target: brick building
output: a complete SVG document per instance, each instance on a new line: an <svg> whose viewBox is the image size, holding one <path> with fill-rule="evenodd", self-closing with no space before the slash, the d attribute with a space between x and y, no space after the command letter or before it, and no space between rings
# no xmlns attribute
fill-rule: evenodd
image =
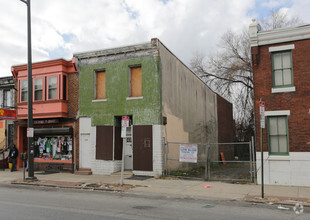
<svg viewBox="0 0 310 220"><path fill-rule="evenodd" d="M74 57L78 67L80 80L79 90L80 136L80 168L90 168L94 174L108 174L119 171L121 167L122 150L121 125L122 116L128 116L132 126L132 132L124 149L125 159L125 169L132 170L135 175L162 175L165 167L165 141L173 142L196 143L218 142L220 133L222 142L225 137L232 137L232 104L217 95L198 77L186 66L158 39L151 39L150 42L128 46L75 54ZM180 151L177 147L169 150L169 158L176 158L180 155ZM168 164L168 169L179 169L183 164L176 160ZM213 153L212 158L218 159L219 152L217 148ZM219 128L219 118L223 119ZM208 126L210 132L205 131Z"/></svg>
<svg viewBox="0 0 310 220"><path fill-rule="evenodd" d="M62 170L66 169L73 171L78 161L79 132L79 123L76 119L78 112L78 103L79 77L74 65L71 61L67 61L63 59L58 59L43 62L33 63L32 67L33 85L33 114L34 136L34 160L35 170L44 170L53 169ZM12 66L12 72L15 82L17 115L15 140L19 152L27 152L28 148L27 137L28 99L28 90L27 65ZM22 162L18 159L18 168Z"/></svg>
<svg viewBox="0 0 310 220"><path fill-rule="evenodd" d="M2 111L9 110L15 110L14 95L15 97L14 82L13 77L1 77L0 80L0 150L5 148L13 144L14 132L14 119L10 119L3 117Z"/></svg>
<svg viewBox="0 0 310 220"><path fill-rule="evenodd" d="M268 31L260 31L260 26L254 21L250 26L251 51L252 55L254 86L255 110L256 139L257 159L257 168L261 166L261 147L259 103L261 97L265 103L265 113L266 127L263 131L264 169L264 184L281 185L310 186L310 76L310 25L299 26L295 27L277 29ZM258 182L261 183L261 173L258 171Z"/></svg>

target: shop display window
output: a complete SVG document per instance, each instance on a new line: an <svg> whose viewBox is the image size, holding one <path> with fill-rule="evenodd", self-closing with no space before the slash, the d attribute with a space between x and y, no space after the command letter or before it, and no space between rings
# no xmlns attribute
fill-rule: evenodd
<svg viewBox="0 0 310 220"><path fill-rule="evenodd" d="M70 135L66 136L53 136L35 137L34 140L34 157L40 159L49 160L72 161L73 149L72 137L73 136Z"/></svg>

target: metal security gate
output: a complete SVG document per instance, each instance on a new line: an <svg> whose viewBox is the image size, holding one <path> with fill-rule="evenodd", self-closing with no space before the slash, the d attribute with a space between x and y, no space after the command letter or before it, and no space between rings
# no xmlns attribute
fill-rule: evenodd
<svg viewBox="0 0 310 220"><path fill-rule="evenodd" d="M255 182L255 164L254 155L255 151L251 142L223 143L191 143L167 142L165 145L165 174L168 176L173 176L183 178L226 181L240 181ZM184 160L184 153L188 160ZM197 156L193 153L197 150Z"/></svg>

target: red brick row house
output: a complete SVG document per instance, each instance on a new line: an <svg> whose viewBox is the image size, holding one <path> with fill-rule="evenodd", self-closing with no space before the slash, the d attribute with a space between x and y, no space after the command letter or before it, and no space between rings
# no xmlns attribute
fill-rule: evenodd
<svg viewBox="0 0 310 220"><path fill-rule="evenodd" d="M258 173L258 182L261 183L261 148L259 100L262 98L265 103L265 115L266 127L263 131L263 140L264 184L281 185L310 186L310 76L310 25L301 26L277 29L268 31L261 31L259 25L254 21L250 26L250 34L254 84L255 112L257 161Z"/></svg>

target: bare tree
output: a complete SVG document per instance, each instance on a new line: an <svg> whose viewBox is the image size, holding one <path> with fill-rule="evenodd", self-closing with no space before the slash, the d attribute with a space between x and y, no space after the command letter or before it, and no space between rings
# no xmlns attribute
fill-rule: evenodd
<svg viewBox="0 0 310 220"><path fill-rule="evenodd" d="M207 57L197 52L193 57L190 64L193 71L205 81L210 87L229 100L234 103L234 117L236 122L237 132L237 136L241 139L247 139L254 134L254 112L253 75L251 57L251 49L248 28L246 27L239 33L234 32L229 30L223 34L220 42L220 46L217 53ZM296 17L289 19L287 15L283 10L280 9L276 11L271 11L269 19L262 19L262 23L265 30L295 25L301 23L300 19Z"/></svg>
<svg viewBox="0 0 310 220"><path fill-rule="evenodd" d="M287 14L287 13L284 9L281 9L277 10L273 10L270 12L270 16L267 18L263 18L260 20L260 24L263 30L269 30L286 27L298 25L302 23L302 20L297 16L292 17L290 18Z"/></svg>

